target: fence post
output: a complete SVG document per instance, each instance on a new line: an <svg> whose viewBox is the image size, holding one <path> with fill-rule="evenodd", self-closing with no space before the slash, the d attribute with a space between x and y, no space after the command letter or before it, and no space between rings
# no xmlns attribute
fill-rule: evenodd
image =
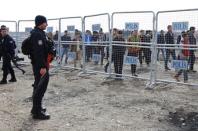
<svg viewBox="0 0 198 131"><path fill-rule="evenodd" d="M112 76L112 50L113 52L112 48L113 34L113 19L114 13L112 13L111 18L111 26L109 34L109 43L110 41L109 50L109 78L113 77Z"/></svg>
<svg viewBox="0 0 198 131"><path fill-rule="evenodd" d="M59 19L59 27L58 40L58 46L59 54L58 52L59 55L59 59L61 56L61 19ZM61 62L57 64L60 66L61 68Z"/></svg>
<svg viewBox="0 0 198 131"><path fill-rule="evenodd" d="M150 74L150 78L149 82L146 86L147 89L153 89L154 87L154 85L156 81L156 69L157 65L156 67L157 62L156 64L157 58L157 50L156 46L157 40L157 33L155 27L155 22L156 20L154 12L153 13L153 35L152 46L151 50L152 52L151 59Z"/></svg>
<svg viewBox="0 0 198 131"><path fill-rule="evenodd" d="M86 60L85 54L86 56L85 47L85 42L84 44L85 40L85 20L83 17L82 22L82 37L83 51L83 73L86 73L86 65L85 58Z"/></svg>

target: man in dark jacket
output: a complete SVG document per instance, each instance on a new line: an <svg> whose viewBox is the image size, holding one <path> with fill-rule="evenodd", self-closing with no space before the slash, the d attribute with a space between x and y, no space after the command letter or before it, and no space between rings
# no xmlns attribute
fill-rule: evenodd
<svg viewBox="0 0 198 131"><path fill-rule="evenodd" d="M9 82L15 82L17 81L15 75L14 71L12 67L11 62L15 55L15 52L16 46L15 42L12 37L9 36L8 33L7 27L3 25L2 27L1 25L1 35L2 37L0 43L1 41L1 48L3 60L3 78L0 82L0 84L7 84L7 77L10 72L11 76L11 80L10 78Z"/></svg>
<svg viewBox="0 0 198 131"><path fill-rule="evenodd" d="M2 36L0 32L0 62L2 59L2 50L3 52L2 47L2 41L1 43L2 39ZM1 28L0 31L1 33Z"/></svg>
<svg viewBox="0 0 198 131"><path fill-rule="evenodd" d="M144 51L145 48L140 48L139 52L138 56L139 54L139 60L141 68L143 66L142 63L143 65L143 60L145 56ZM139 34L140 40L140 42L144 43L146 38L145 37L145 31L144 30L140 30L140 36ZM144 46L144 44L141 44L141 46Z"/></svg>
<svg viewBox="0 0 198 131"><path fill-rule="evenodd" d="M174 44L175 43L174 40L174 34L172 32L172 26L170 25L169 24L167 28L168 30L168 31L165 35L165 40L166 44ZM168 66L168 61L170 57L171 54L172 56L172 57L175 61L176 58L175 49L166 49L166 53L165 64L165 69L166 71L170 70ZM173 46L165 46L168 47L175 47Z"/></svg>
<svg viewBox="0 0 198 131"><path fill-rule="evenodd" d="M157 35L157 44L165 44L165 38L164 31L162 30L161 29L160 34ZM164 48L159 48L157 54L157 59L159 62L159 54L161 50L163 58L165 61L165 53ZM164 46L160 46L158 47L162 47Z"/></svg>
<svg viewBox="0 0 198 131"><path fill-rule="evenodd" d="M65 43L61 43L62 46L61 51L61 63L64 56L64 54L66 54L65 63L67 63L69 49L70 43L66 43L68 42L66 41L71 41L71 38L68 34L67 30L63 33L66 33L61 37L61 41L62 41ZM66 42L64 42L65 40Z"/></svg>
<svg viewBox="0 0 198 131"><path fill-rule="evenodd" d="M116 43L120 41L120 42L124 42L125 41L123 37L123 33L122 31L118 31L118 35L112 40L114 41L118 41L115 43L114 44L112 48L113 48L112 58L114 62L114 68L116 75L117 78L121 78L123 67L124 53L125 55L126 47L124 46L119 46L124 44L122 43ZM119 45L116 45L117 44Z"/></svg>
<svg viewBox="0 0 198 131"><path fill-rule="evenodd" d="M99 33L97 31L93 31L92 41L94 42L98 42L99 40ZM93 54L100 54L99 46L94 46L92 47L93 51ZM94 64L97 65L98 65L99 61L95 61ZM99 43L94 43L95 45Z"/></svg>
<svg viewBox="0 0 198 131"><path fill-rule="evenodd" d="M145 61L148 67L150 66L151 60L151 51L149 46L151 45L145 45L146 49L145 47L143 51L145 57ZM145 40L146 43L151 43L152 37L152 31L148 30L146 31Z"/></svg>
<svg viewBox="0 0 198 131"><path fill-rule="evenodd" d="M195 58L196 58L195 55L195 50L190 50L189 62L190 64L189 71L193 72L197 72L194 70ZM195 31L195 27L190 27L190 30L188 35L189 37L189 44L192 45L196 45L196 39L194 35Z"/></svg>
<svg viewBox="0 0 198 131"><path fill-rule="evenodd" d="M33 94L33 106L31 112L33 116L34 119L39 119L43 120L50 119L50 115L46 113L46 108L45 110L42 106L42 99L47 89L48 84L49 80L48 65L47 66L48 48L47 39L46 35L44 31L46 29L47 25L47 21L45 17L43 16L38 15L35 19L35 28L32 30L31 34L31 38L32 50L31 57L33 69L34 76L35 78Z"/></svg>

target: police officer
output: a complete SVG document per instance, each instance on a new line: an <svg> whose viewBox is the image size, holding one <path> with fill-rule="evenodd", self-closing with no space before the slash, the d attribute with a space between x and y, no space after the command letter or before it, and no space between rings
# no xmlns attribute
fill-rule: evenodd
<svg viewBox="0 0 198 131"><path fill-rule="evenodd" d="M0 32L0 62L2 59L2 43L1 40L2 42L2 37ZM1 28L0 31L1 33Z"/></svg>
<svg viewBox="0 0 198 131"><path fill-rule="evenodd" d="M4 25L2 25L1 28L1 46L3 61L3 69L2 67L3 73L3 78L0 82L0 84L7 84L7 77L10 72L11 76L11 80L10 78L9 82L15 82L17 81L15 75L14 71L12 67L11 62L15 55L15 51L16 47L15 42L12 37L8 35L8 30L6 26Z"/></svg>
<svg viewBox="0 0 198 131"><path fill-rule="evenodd" d="M39 15L35 17L35 28L32 30L31 35L32 52L31 55L30 55L33 68L34 78L35 76L33 95L33 106L31 112L33 116L33 119L38 119L45 120L50 119L50 115L46 113L46 109L42 107L42 100L45 93L46 92L49 80L48 65L47 61L48 53L48 48L47 39L46 35L44 31L46 29L47 25L47 19L43 16Z"/></svg>

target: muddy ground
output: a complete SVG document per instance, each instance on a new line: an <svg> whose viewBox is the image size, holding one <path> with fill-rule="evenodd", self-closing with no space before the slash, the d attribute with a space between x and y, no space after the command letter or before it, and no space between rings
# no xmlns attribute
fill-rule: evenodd
<svg viewBox="0 0 198 131"><path fill-rule="evenodd" d="M86 75L81 76L79 70L59 70L57 74L51 76L49 86L44 99L44 105L47 107L48 111L51 115L51 119L46 121L33 120L30 114L32 104L31 100L33 76L32 75L31 68L29 66L25 67L27 73L23 75L15 69L16 71L18 82L16 83L0 86L0 131L198 131L198 88L187 86L165 83L157 84L154 90L145 90L146 81L137 79L127 78L122 81L112 79L108 79L104 76L96 74ZM0 78L2 78L2 72L0 72Z"/></svg>

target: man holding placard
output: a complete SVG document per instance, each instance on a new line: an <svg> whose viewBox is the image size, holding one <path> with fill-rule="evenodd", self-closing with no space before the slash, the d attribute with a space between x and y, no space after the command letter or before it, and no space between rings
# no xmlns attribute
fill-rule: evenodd
<svg viewBox="0 0 198 131"><path fill-rule="evenodd" d="M130 43L131 46L132 44L132 46L128 48L128 56L138 57L138 54L140 49L137 44L138 43ZM129 37L128 41L131 42L140 42L140 37L138 36L138 32L136 29L133 33L132 31L132 35ZM131 63L131 70L132 76L133 76L137 77L138 75L136 73L136 69L137 63L133 63L132 65Z"/></svg>
<svg viewBox="0 0 198 131"><path fill-rule="evenodd" d="M188 48L189 41L189 37L188 37L187 33L184 33L182 36L181 44L182 43L184 49L181 50L179 54L180 59L180 63L181 63L187 61L188 61L189 55L190 57L190 53L189 49L185 49ZM184 83L187 83L188 79L188 75L187 68L189 66L186 66L186 69L180 69L178 73L175 75L175 79L179 82L179 80L180 82L179 77L182 73L183 71L184 79ZM187 62L185 62L187 63L183 65L188 65ZM179 64L182 65L184 64Z"/></svg>

